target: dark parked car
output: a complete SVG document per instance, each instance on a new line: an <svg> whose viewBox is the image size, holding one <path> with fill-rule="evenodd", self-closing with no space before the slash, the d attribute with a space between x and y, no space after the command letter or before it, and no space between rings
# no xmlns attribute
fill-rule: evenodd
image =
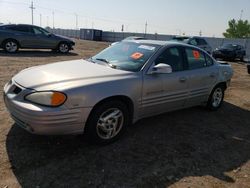
<svg viewBox="0 0 250 188"><path fill-rule="evenodd" d="M10 24L8 25L1 25L0 28L0 47L2 48L7 52L12 53L17 52L19 48L40 49L50 49L58 51L62 53L66 53L73 49L72 47L75 45L74 41L69 38L53 34L42 28L37 26L20 24L16 25L14 24Z"/></svg>
<svg viewBox="0 0 250 188"><path fill-rule="evenodd" d="M195 37L181 36L176 36L172 38L172 41L176 41L181 42L195 46L199 47L199 48L203 49L209 53L210 55L212 51L212 49L211 47L204 38L200 37L197 37L193 36Z"/></svg>
<svg viewBox="0 0 250 188"><path fill-rule="evenodd" d="M240 59L242 62L244 59L245 54L246 56L246 51L244 47L240 45L232 44L225 44L220 47L215 49L212 54L214 58L219 58L227 60L231 60Z"/></svg>

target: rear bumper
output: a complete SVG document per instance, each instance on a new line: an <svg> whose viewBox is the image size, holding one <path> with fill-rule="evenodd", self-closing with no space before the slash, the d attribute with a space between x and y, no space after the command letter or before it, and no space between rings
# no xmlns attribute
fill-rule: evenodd
<svg viewBox="0 0 250 188"><path fill-rule="evenodd" d="M45 135L55 135L78 134L82 134L84 130L85 122L87 118L86 118L91 109L87 108L69 109L70 110L56 108L40 107L35 107L31 104L17 101L11 99L4 93L4 101L7 108L12 118L16 123L18 125L23 128L29 132L34 134Z"/></svg>

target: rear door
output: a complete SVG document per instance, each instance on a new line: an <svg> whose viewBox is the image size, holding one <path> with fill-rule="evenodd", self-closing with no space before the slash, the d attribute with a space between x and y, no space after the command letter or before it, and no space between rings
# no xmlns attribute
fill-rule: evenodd
<svg viewBox="0 0 250 188"><path fill-rule="evenodd" d="M143 80L142 106L142 116L147 116L165 112L173 110L182 108L184 105L188 97L188 87L187 83L188 79L184 72L185 67L184 66L184 61L182 51L179 47L168 47L154 60L149 71L145 73ZM150 71L156 65L161 63L167 64L172 67L173 72L164 74L151 74Z"/></svg>
<svg viewBox="0 0 250 188"><path fill-rule="evenodd" d="M186 73L188 77L188 83L189 97L186 106L191 106L198 105L206 101L207 101L209 95L211 90L214 86L219 73L213 61L208 55L201 51L195 48L188 47L184 47L185 58L187 63L188 69Z"/></svg>
<svg viewBox="0 0 250 188"><path fill-rule="evenodd" d="M31 29L31 26L25 25L16 25L11 28L12 31L14 31L15 38L18 40L21 46L21 47L26 48L28 48L33 47L32 42L32 41L34 37L34 35Z"/></svg>

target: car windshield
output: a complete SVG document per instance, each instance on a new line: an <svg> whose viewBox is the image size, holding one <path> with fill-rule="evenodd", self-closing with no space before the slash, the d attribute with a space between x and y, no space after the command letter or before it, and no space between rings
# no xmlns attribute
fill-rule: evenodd
<svg viewBox="0 0 250 188"><path fill-rule="evenodd" d="M120 42L107 48L98 54L92 57L91 61L95 63L107 64L108 65L112 68L124 70L129 71L136 72L140 71L143 66L147 61L160 47L160 45L145 44L141 44L133 42Z"/></svg>

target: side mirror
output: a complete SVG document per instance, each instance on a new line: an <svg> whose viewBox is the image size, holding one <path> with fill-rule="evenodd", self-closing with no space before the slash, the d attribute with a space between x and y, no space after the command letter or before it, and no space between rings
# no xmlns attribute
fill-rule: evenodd
<svg viewBox="0 0 250 188"><path fill-rule="evenodd" d="M150 74L167 74L172 73L172 67L170 65L162 63L155 65L151 70L149 73Z"/></svg>
<svg viewBox="0 0 250 188"><path fill-rule="evenodd" d="M52 37L52 33L50 33L46 36L51 37Z"/></svg>

